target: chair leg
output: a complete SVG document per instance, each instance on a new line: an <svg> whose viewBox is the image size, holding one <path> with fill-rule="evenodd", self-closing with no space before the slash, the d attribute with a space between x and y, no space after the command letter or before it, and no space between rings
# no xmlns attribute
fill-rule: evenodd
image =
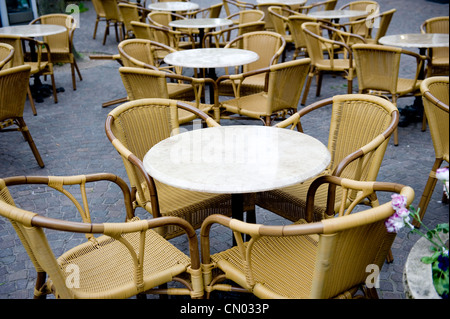
<svg viewBox="0 0 450 319"><path fill-rule="evenodd" d="M396 127L394 131L394 146L398 146L399 142L398 133L398 128Z"/></svg>
<svg viewBox="0 0 450 319"><path fill-rule="evenodd" d="M33 97L31 91L31 90L29 85L27 89L27 94L30 102L31 108L33 112L33 115L36 116L37 114L37 113Z"/></svg>
<svg viewBox="0 0 450 319"><path fill-rule="evenodd" d="M303 97L301 103L301 105L305 105L306 101L309 91L312 79L314 76L314 74L311 68L310 72L307 77L306 81L306 85L303 93Z"/></svg>
<svg viewBox="0 0 450 319"><path fill-rule="evenodd" d="M96 35L99 22L99 17L97 16L94 28L93 38L94 40L96 39Z"/></svg>
<svg viewBox="0 0 450 319"><path fill-rule="evenodd" d="M38 164L42 169L45 165L36 146L32 137L25 122L23 118L17 118L17 121L20 129L24 137L28 143Z"/></svg>
<svg viewBox="0 0 450 319"><path fill-rule="evenodd" d="M55 79L53 72L51 75L51 79L53 90L54 103L58 103L57 93Z"/></svg>
<svg viewBox="0 0 450 319"><path fill-rule="evenodd" d="M431 170L426 184L420 201L418 206L420 219L422 220L425 213L433 192L435 188L437 182L436 175L436 171L441 165L443 161L443 159L441 158L437 158L434 163L432 170ZM420 223L416 221L413 221L413 225L418 228L420 225Z"/></svg>
<svg viewBox="0 0 450 319"><path fill-rule="evenodd" d="M72 78L73 90L76 90L76 81L75 72L74 63L71 63L71 72Z"/></svg>
<svg viewBox="0 0 450 319"><path fill-rule="evenodd" d="M46 294L42 292L42 288L43 288L46 282L46 273L44 272L37 272L37 275L35 287L34 299L46 299Z"/></svg>
<svg viewBox="0 0 450 319"><path fill-rule="evenodd" d="M317 77L316 95L316 97L320 96L322 81L322 72L318 72Z"/></svg>
<svg viewBox="0 0 450 319"><path fill-rule="evenodd" d="M103 44L104 46L106 42L106 38L109 33L109 21L106 21L106 26L104 35Z"/></svg>
<svg viewBox="0 0 450 319"><path fill-rule="evenodd" d="M422 125L422 132L425 132L427 127L427 120L425 112L423 112Z"/></svg>

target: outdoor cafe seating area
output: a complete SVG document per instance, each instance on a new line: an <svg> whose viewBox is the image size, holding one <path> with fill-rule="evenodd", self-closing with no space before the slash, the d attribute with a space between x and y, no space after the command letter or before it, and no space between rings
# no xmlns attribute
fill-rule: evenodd
<svg viewBox="0 0 450 319"><path fill-rule="evenodd" d="M409 1L286 0L160 1L82 0L85 12L45 12L26 24L0 27L0 133L0 206L0 299L62 298L77 299L319 299L397 299L448 298L448 267L446 293L426 292L423 276L409 273L412 252L420 236L409 232L411 227L423 232L448 222L449 102L449 30L448 3L414 0L424 8L412 13ZM399 217L399 199L403 208L416 207L418 220ZM443 234L444 253L448 261L448 234Z"/></svg>

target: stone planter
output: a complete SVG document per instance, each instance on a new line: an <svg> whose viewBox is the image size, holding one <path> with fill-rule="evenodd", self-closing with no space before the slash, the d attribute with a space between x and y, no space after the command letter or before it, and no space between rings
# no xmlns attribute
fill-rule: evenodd
<svg viewBox="0 0 450 319"><path fill-rule="evenodd" d="M421 237L414 245L409 254L406 262L403 274L403 279L406 297L409 299L441 299L434 288L432 276L432 269L431 264L426 264L420 261L422 257L431 255L430 247L431 243L426 239ZM442 234L441 237L444 242L448 241L448 234Z"/></svg>

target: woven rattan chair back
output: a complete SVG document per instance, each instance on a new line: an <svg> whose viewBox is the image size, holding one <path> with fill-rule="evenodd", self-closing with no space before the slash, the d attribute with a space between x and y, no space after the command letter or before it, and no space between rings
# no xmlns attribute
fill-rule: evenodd
<svg viewBox="0 0 450 319"><path fill-rule="evenodd" d="M204 271L204 282L208 292L216 290L233 290L253 293L259 298L290 298L301 299L352 298L361 286L366 298L378 298L374 288L377 278L368 278L368 265L372 266L371 271L379 271L382 267L386 256L395 238L396 233L387 233L384 221L395 212L390 201L377 207L365 210L353 211L353 206L346 210L343 205L337 217L313 223L307 223L303 220L291 225L279 226L252 224L217 215L208 217L202 226L201 237L202 267ZM327 176L318 179L311 185L308 195L308 207L314 207L315 192L321 185L343 188L341 203L345 201L345 194L351 192L370 195L378 192L399 193L406 197L407 206L414 200L414 192L412 188L400 184L377 182L363 182ZM228 250L211 255L209 239L211 227L215 222L233 230L237 245ZM221 283L225 279L229 279L239 286L233 289L231 285ZM249 234L252 238L244 244L241 234ZM366 195L362 195L357 200L361 201Z"/></svg>
<svg viewBox="0 0 450 319"><path fill-rule="evenodd" d="M372 39L366 39L368 44L369 43L373 43L378 44L378 40L382 37L386 35L387 31L392 20L393 16L396 11L396 9L391 9L386 11L385 11L374 17L374 19L378 19L379 26L376 34L372 35ZM374 24L376 20L374 20Z"/></svg>
<svg viewBox="0 0 450 319"><path fill-rule="evenodd" d="M232 20L236 22L238 24L244 24L254 22L264 21L265 15L264 11L253 9L248 9L250 10L245 10L237 12L227 17L227 18Z"/></svg>
<svg viewBox="0 0 450 319"><path fill-rule="evenodd" d="M39 166L43 169L44 163L30 133L28 128L23 118L23 114L25 102L29 85L29 80L31 67L27 65L21 65L0 71L0 132L16 131L20 131L25 139L28 143Z"/></svg>
<svg viewBox="0 0 450 319"><path fill-rule="evenodd" d="M238 11L253 9L257 8L254 4L245 2L244 1L234 0L223 0L223 7L227 16L230 16L233 12Z"/></svg>
<svg viewBox="0 0 450 319"><path fill-rule="evenodd" d="M265 29L265 30L270 31L275 31L275 27L274 23L273 18L269 11L269 8L273 6L289 9L289 6L287 5L275 2L273 3L267 2L269 3L265 3L257 4L257 9L263 12L264 14L264 20L266 24Z"/></svg>
<svg viewBox="0 0 450 319"><path fill-rule="evenodd" d="M294 45L295 49L293 56L293 59L295 59L299 56L302 51L305 56L309 56L306 49L307 48L306 44L306 40L305 36L301 27L303 23L308 22L317 22L317 19L307 16L303 14L299 14L297 15L293 15L289 16L287 21Z"/></svg>
<svg viewBox="0 0 450 319"><path fill-rule="evenodd" d="M122 104L110 112L106 121L106 134L111 142L122 157L132 190L134 204L147 210L153 217L166 216L178 216L188 220L197 229L205 217L216 212L231 215L231 197L227 195L220 195L187 191L168 186L153 180L144 169L142 161L145 155L152 146L162 140L180 132L179 117L179 109L191 112L206 122L208 126L217 126L218 124L202 111L194 107L175 100L161 99L141 99ZM168 227L158 231L167 238L171 238L180 235L180 230L175 227ZM149 71L140 68L139 71Z"/></svg>
<svg viewBox="0 0 450 319"><path fill-rule="evenodd" d="M310 59L306 58L304 59L291 61L275 64L257 71L253 71L246 73L222 77L218 79L219 87L222 80L228 79L232 87L235 94L235 98L221 102L221 106L228 112L239 115L237 119L241 116L262 120L265 125L271 125L274 119L281 116L295 112L300 98L301 92L310 64ZM241 96L240 92L247 77L251 77L259 74L268 75L267 89L256 93Z"/></svg>
<svg viewBox="0 0 450 319"><path fill-rule="evenodd" d="M12 64L12 60L14 55L15 50L13 49L15 48L10 45L5 43L0 43L0 70L10 68Z"/></svg>
<svg viewBox="0 0 450 319"><path fill-rule="evenodd" d="M166 52L166 54L177 51L173 49L160 43L149 40L143 39L129 39L121 42L118 46L118 50L122 61L124 66L129 67L142 67L146 64L153 66L159 66L159 55L161 50Z"/></svg>
<svg viewBox="0 0 450 319"><path fill-rule="evenodd" d="M73 298L78 299L95 298L129 298L136 295L148 293L150 289L171 281L181 273L192 281L188 288L178 289L177 294L185 294L191 297L202 297L203 291L196 235L191 226L183 220L174 217L145 220L134 219L130 192L126 183L114 174L98 174L71 176L41 176L12 177L0 179L0 216L7 218L11 222L37 271L37 277L34 298L44 298L46 294L52 293L58 298ZM50 219L38 213L25 210L15 206L12 194L15 185L25 186L25 184L35 184L47 187L47 194L53 192L74 204L65 206L64 216L71 216L70 221L57 218ZM91 188L98 182L109 182L118 186L121 191L127 214L125 222L92 223L90 211L94 212ZM151 229L168 224L174 224L184 229L187 233L192 258L186 255ZM87 241L64 252L59 258L55 258L56 250L52 249L46 233L47 228L59 232L72 233L72 238L79 234L85 234ZM82 217L75 218L78 212ZM46 282L46 274L50 280ZM96 218L108 215L106 213Z"/></svg>
<svg viewBox="0 0 450 319"><path fill-rule="evenodd" d="M44 37L44 42L46 42L51 49L52 63L71 63L71 69L73 89L76 90L76 83L75 70L77 71L80 81L82 80L82 76L77 64L74 54L73 41L74 33L77 27L75 19L71 15L61 14L51 14L47 15L44 15L32 21L31 24L37 23L58 25L66 27L66 32L61 33Z"/></svg>
<svg viewBox="0 0 450 319"><path fill-rule="evenodd" d="M433 48L429 49L428 55L432 58L431 62L428 66L428 76L449 76L449 49L444 47L445 48ZM436 17L426 20L421 26L421 33L440 33L449 34L449 16L443 16L441 17Z"/></svg>
<svg viewBox="0 0 450 319"><path fill-rule="evenodd" d="M126 38L132 38L134 34L133 33L133 28L131 24L132 21L141 21L141 19L139 13L139 8L137 4L127 3L119 3L118 5L119 11L123 20L125 27L126 32L125 37Z"/></svg>
<svg viewBox="0 0 450 319"><path fill-rule="evenodd" d="M103 8L101 0L92 0L92 2L94 9L96 13L96 21L94 27L93 35L93 39L95 39L99 22L102 21L106 21L105 16L105 12Z"/></svg>
<svg viewBox="0 0 450 319"><path fill-rule="evenodd" d="M322 1L313 3L300 6L297 10L298 12L303 14L307 14L311 11L316 11L333 10L335 9L337 2L337 0L325 0L327 1Z"/></svg>
<svg viewBox="0 0 450 319"><path fill-rule="evenodd" d="M241 49L250 50L257 53L260 58L256 61L242 66L242 71L247 72L264 68L277 63L279 59L286 47L286 43L283 37L277 33L265 31L257 31L253 32L249 32L242 35L229 42L225 47L227 48L232 47L236 47Z"/></svg>
<svg viewBox="0 0 450 319"><path fill-rule="evenodd" d="M423 219L437 182L436 175L436 170L440 168L443 162L449 163L449 77L435 76L424 80L421 85L421 90L424 109L427 118L435 152L435 161L431 170L420 201L418 206L421 219ZM421 227L417 222L415 227ZM443 194L443 198L447 195Z"/></svg>
<svg viewBox="0 0 450 319"><path fill-rule="evenodd" d="M106 39L109 33L109 28L112 23L115 27L116 42L122 41L125 34L125 28L122 17L119 10L117 0L100 0L105 14L106 26L103 41L103 46L106 42Z"/></svg>
<svg viewBox="0 0 450 319"><path fill-rule="evenodd" d="M4 43L11 46L14 50L14 54L11 60L10 61L10 67L19 66L24 64L24 57L20 37L9 35L0 35L0 43Z"/></svg>
<svg viewBox="0 0 450 319"><path fill-rule="evenodd" d="M390 137L397 126L399 118L399 112L393 104L385 99L375 96L359 94L351 94L349 95L340 95L311 104L284 121L277 124L276 127L303 130L301 123L303 116L307 118L307 114L316 110L332 104L328 140L328 149L331 155L331 160L329 166L321 175L330 175L365 181L372 181L376 180ZM305 219L306 196L309 185L313 182L314 178L303 183L277 190L259 193L256 200L257 205L274 212L292 221L296 221L300 219ZM312 220L318 221L329 216L325 212L327 193L325 189L320 189L316 196L316 202ZM357 194L349 193L346 203L350 204ZM371 205L377 205L376 197L369 199ZM339 188L336 192L339 196Z"/></svg>

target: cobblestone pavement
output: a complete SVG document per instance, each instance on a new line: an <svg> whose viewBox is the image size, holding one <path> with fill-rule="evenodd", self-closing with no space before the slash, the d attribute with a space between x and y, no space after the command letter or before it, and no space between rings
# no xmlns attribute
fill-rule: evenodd
<svg viewBox="0 0 450 319"><path fill-rule="evenodd" d="M112 61L93 61L88 58L90 54L113 54L118 52L113 29L107 39L106 45L102 45L105 23L100 23L95 41L92 37L95 14L90 1L86 1L89 11L80 14L80 28L75 31L75 49L83 55L78 61L84 81L77 81L77 90L73 91L71 87L70 67L57 65L55 72L57 86L65 88L65 92L58 93L59 103L55 104L51 97L36 105L38 114L33 116L27 100L24 117L45 163L45 168L39 168L27 144L19 133L2 134L0 141L0 176L27 175L70 175L103 172L114 173L128 181L121 159L105 135L104 124L107 114L113 107L101 108L102 102L124 97L126 93L118 72L119 65ZM422 133L419 122L399 129L399 144L396 148L391 140L378 176L379 181L397 182L412 186L417 193L413 204L417 206L434 160L434 151L428 130ZM0 299L32 298L35 278L35 271L14 231L9 223L2 218L0 222ZM420 23L429 18L448 14L449 6L448 1L402 0L380 0L381 12L393 8L397 9L387 34L419 32ZM394 262L383 266L380 278L379 296L383 299L405 299L402 281L402 272L408 253L418 237L408 235L407 231L400 231L392 247ZM26 209L40 211L51 217L71 218L56 198L47 194L48 188L39 188L33 191L26 187L16 191L17 204ZM98 183L92 191L98 194L93 214L98 213L102 221L122 221L124 217L118 190ZM442 222L448 222L448 206L441 202L442 190L437 186L424 220L425 224L432 226ZM315 97L315 84L311 88L307 102L311 103L317 100L346 92L346 80L339 77L324 76L321 97ZM305 132L314 136L326 143L327 133L327 123L324 119L329 110L325 109L313 116L304 124ZM49 238L56 255L79 243L81 238L51 234ZM258 208L257 213L258 223L282 224L286 222L275 215ZM215 249L222 250L231 242L230 233L217 228ZM402 63L401 76L411 75L411 63ZM399 108L413 103L411 97L399 100ZM203 7L218 2L202 0L197 2ZM172 241L181 247L185 244L183 237ZM339 0L338 7L350 2ZM139 215L145 216L145 212L137 210ZM355 79L355 92L358 87ZM255 125L259 122L247 122ZM226 122L222 125L235 124Z"/></svg>

